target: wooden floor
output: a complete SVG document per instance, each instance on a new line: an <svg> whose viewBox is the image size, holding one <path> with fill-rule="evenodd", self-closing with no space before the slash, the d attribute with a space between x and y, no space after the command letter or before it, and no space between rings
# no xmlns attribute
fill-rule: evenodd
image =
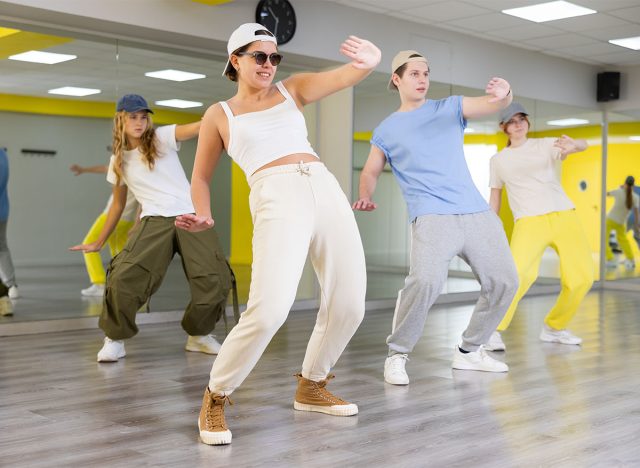
<svg viewBox="0 0 640 468"><path fill-rule="evenodd" d="M128 356L116 364L99 364L94 361L102 339L98 330L9 337L0 339L0 465L10 467L136 467L145 466L322 467L326 466L409 467L580 467L640 467L640 293L618 291L589 294L571 329L585 340L583 347L544 344L537 339L543 315L553 303L553 296L525 298L509 331L504 335L508 353L494 354L512 367L508 375L450 370L452 351L472 311L470 305L439 307L429 315L425 333L407 366L412 383L407 387L393 387L382 382L382 367L386 351L384 341L391 323L391 310L370 312L335 369L336 377L329 388L360 405L360 415L347 418L297 412L292 409L295 381L314 319L313 312L293 312L243 386L231 396L235 403L227 412L234 439L231 446L211 447L198 442L196 419L213 357L183 351L185 336L176 323L144 326L139 335L127 343Z"/></svg>

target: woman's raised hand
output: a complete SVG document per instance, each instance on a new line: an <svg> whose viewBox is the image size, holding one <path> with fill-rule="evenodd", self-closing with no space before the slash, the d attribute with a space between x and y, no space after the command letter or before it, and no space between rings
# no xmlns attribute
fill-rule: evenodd
<svg viewBox="0 0 640 468"><path fill-rule="evenodd" d="M198 216L194 214L184 214L176 217L175 224L178 228L191 232L199 232L208 229L212 228L214 225L214 220L210 217Z"/></svg>
<svg viewBox="0 0 640 468"><path fill-rule="evenodd" d="M372 69L379 64L381 57L381 52L374 44L367 40L359 38L355 36L349 36L349 38L343 42L340 48L341 53L352 60L352 64L355 68L362 69Z"/></svg>
<svg viewBox="0 0 640 468"><path fill-rule="evenodd" d="M504 79L497 77L495 77L490 80L485 89L485 92L489 95L494 97L488 101L490 102L496 102L506 98L509 94L511 88L509 83Z"/></svg>

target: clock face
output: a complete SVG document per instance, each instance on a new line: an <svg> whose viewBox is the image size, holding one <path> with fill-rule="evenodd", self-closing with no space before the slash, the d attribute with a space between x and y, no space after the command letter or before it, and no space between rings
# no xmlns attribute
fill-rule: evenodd
<svg viewBox="0 0 640 468"><path fill-rule="evenodd" d="M285 44L291 40L295 32L296 26L296 19L294 9L288 0L262 0L257 4L256 15L256 22L263 25L276 36L277 41L279 45Z"/></svg>

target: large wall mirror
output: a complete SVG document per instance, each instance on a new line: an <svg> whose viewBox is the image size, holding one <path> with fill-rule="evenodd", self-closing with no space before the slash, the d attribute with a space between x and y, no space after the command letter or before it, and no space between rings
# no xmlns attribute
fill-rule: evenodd
<svg viewBox="0 0 640 468"><path fill-rule="evenodd" d="M598 271L600 255L601 137L601 113L596 109L586 109L537 100L516 97L516 100L526 107L531 124L529 137L559 137L564 134L587 140L590 146L585 152L573 155L557 167L563 188L574 203L588 238L592 254L594 269ZM408 272L410 241L409 221L405 203L388 165L379 180L375 196L379 208L372 212L358 212L356 216L364 244L369 280L368 299L388 299L396 297L397 291L403 287L405 277ZM373 129L388 115L397 109L399 102L398 94L386 90L387 74L377 73L355 88L355 125L353 171L353 199L357 198L359 177L370 148L369 140ZM497 116L479 120L469 120L465 135L465 156L474 181L481 194L489 200L489 160L498 151L505 147L507 139L498 126ZM467 264L456 256L449 266L449 278L442 293L478 291L480 287ZM540 267L538 280L534 286L558 285L560 266L556 253L550 248L545 251ZM428 94L429 99L438 99L453 95L480 96L484 90L453 86L445 83L431 82ZM501 216L508 238L513 228L513 217L505 197L503 197Z"/></svg>
<svg viewBox="0 0 640 468"><path fill-rule="evenodd" d="M154 110L155 126L199 120L208 105L233 96L235 85L222 77L225 50L220 50L216 59L160 47L75 37L71 34L41 32L18 26L0 24L0 129L0 147L6 148L10 165L8 242L15 266L20 298L14 301L14 316L0 318L0 323L94 316L101 312L102 298L81 297L80 291L90 284L81 254L67 251L68 247L80 243L96 218L105 208L111 189L103 174L74 175L69 167L76 164L86 167L108 164L110 155L112 120L117 99L123 94L134 93L143 95ZM248 189L244 174L224 156L212 181L212 200L217 232L237 274L241 304L246 302L250 277L252 223L248 211ZM188 302L189 292L177 255L159 291L151 298L150 311L182 311ZM316 283L311 267L306 267L298 292L299 301L316 298ZM180 155L186 174L190 178L197 142L193 140L182 144ZM295 70L284 61L278 71L277 79L283 79ZM186 72L195 75L171 76L148 76L167 70ZM109 248L102 251L105 266L110 259Z"/></svg>

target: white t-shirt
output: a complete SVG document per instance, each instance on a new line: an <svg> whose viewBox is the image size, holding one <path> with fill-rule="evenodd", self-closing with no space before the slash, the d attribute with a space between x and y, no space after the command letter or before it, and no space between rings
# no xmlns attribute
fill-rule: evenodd
<svg viewBox="0 0 640 468"><path fill-rule="evenodd" d="M139 205L135 197L132 192L128 190L127 195L125 206L122 214L120 219L124 221L134 222L135 221ZM109 197L107 204L103 213L107 214L113 202L113 193Z"/></svg>
<svg viewBox="0 0 640 468"><path fill-rule="evenodd" d="M625 225L628 217L631 210L626 208L626 190L622 188L619 188L607 193L614 198L614 205L607 215L608 218L620 225ZM632 208L638 208L640 204L640 197L632 191Z"/></svg>
<svg viewBox="0 0 640 468"><path fill-rule="evenodd" d="M528 216L536 216L559 211L574 209L575 207L562 188L559 178L559 163L561 155L559 149L553 146L557 138L544 138L540 139L529 139L522 145L515 148L507 147L492 157L490 161L490 187L500 189L506 186L509 203L515 219Z"/></svg>
<svg viewBox="0 0 640 468"><path fill-rule="evenodd" d="M180 146L175 137L175 125L160 127L155 130L158 155L154 167L150 170L138 149L123 152L123 175L120 185L126 184L142 207L141 217L150 216L159 216L170 217L182 214L195 212L190 195L190 186L177 154ZM112 184L116 184L116 176L113 170L115 156L112 155L107 176L107 180Z"/></svg>

